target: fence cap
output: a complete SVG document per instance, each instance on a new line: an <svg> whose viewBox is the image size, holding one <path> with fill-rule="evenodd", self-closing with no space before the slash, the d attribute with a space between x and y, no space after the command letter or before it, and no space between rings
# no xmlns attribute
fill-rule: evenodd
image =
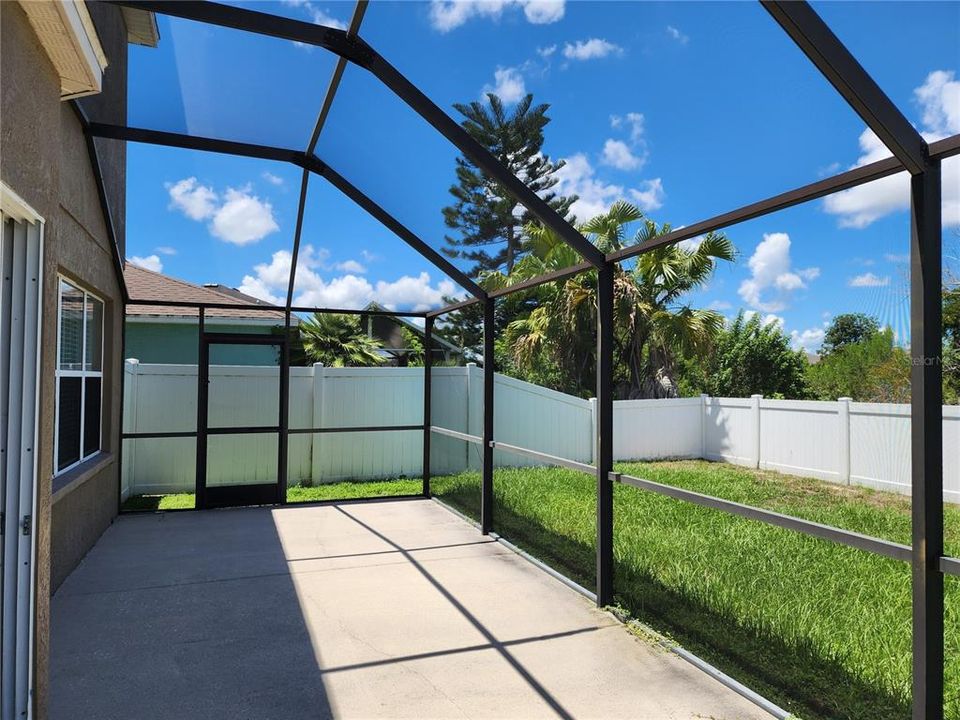
<svg viewBox="0 0 960 720"><path fill-rule="evenodd" d="M136 365L140 364L140 363L139 359L133 358L127 358L125 361L127 364Z"/></svg>

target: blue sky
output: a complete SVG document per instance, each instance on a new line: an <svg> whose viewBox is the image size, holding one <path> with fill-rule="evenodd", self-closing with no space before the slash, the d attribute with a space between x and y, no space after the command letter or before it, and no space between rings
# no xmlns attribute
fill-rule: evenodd
<svg viewBox="0 0 960 720"><path fill-rule="evenodd" d="M581 196L574 209L583 220L622 197L636 203L654 220L681 226L887 155L874 137L757 3L603 3L503 0L485 3L373 2L360 33L443 108L478 99L489 89L513 103L526 91L552 106L544 151L565 161L559 189ZM798 345L815 351L831 315L852 311L870 312L904 336L909 311L905 257L909 250L906 178L898 176L729 229L741 256L689 301L733 316L741 308L780 322ZM284 296L301 172L282 164L131 144L128 150L127 251L133 261L197 283L221 282L270 300ZM130 125L303 149L306 144L335 59L320 49L160 17L160 47L130 47ZM448 203L456 150L364 71L350 66L316 152L434 247L441 247L444 230L439 210ZM931 140L960 131L960 3L836 3L814 5L915 125ZM423 309L460 290L438 271L318 177L310 182L297 296L301 303L352 308L374 300L397 309ZM257 9L324 24L345 24L353 5L310 1L251 4ZM949 247L960 243L960 163L955 159L944 164L944 237Z"/></svg>

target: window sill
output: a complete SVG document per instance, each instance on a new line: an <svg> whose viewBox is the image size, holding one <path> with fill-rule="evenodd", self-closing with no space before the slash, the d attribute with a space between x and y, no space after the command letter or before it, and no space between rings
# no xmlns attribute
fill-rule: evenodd
<svg viewBox="0 0 960 720"><path fill-rule="evenodd" d="M115 454L107 452L101 452L68 471L52 478L52 504L55 504L84 484L115 461Z"/></svg>

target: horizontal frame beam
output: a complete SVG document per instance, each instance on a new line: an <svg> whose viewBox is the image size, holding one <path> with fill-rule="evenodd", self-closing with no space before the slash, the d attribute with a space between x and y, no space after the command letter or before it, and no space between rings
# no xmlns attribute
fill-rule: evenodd
<svg viewBox="0 0 960 720"><path fill-rule="evenodd" d="M340 427L312 428L291 428L287 430L291 434L317 434L340 433L373 432L414 431L424 431L424 424L414 424L412 425L382 426L362 426Z"/></svg>
<svg viewBox="0 0 960 720"><path fill-rule="evenodd" d="M478 298L471 298L462 301L458 301L447 305L432 311L428 311L425 315L429 318L435 318L451 312L463 309L482 302L482 299Z"/></svg>
<svg viewBox="0 0 960 720"><path fill-rule="evenodd" d="M323 48L364 67L371 60L369 52L363 45L351 41L346 31L267 13L211 2L192 0L178 0L174 2L159 0L107 0L113 4L145 10L159 14L302 43Z"/></svg>
<svg viewBox="0 0 960 720"><path fill-rule="evenodd" d="M497 298L537 287L541 285L565 279L594 268L591 264L583 262L564 268L546 273L542 275L494 290L489 291L490 297Z"/></svg>
<svg viewBox="0 0 960 720"><path fill-rule="evenodd" d="M476 444L482 445L483 441L481 437L460 432L437 426L431 426L429 430L433 433L445 436Z"/></svg>
<svg viewBox="0 0 960 720"><path fill-rule="evenodd" d="M595 466L588 464L579 462L537 451L504 443L500 441L490 441L490 447L501 451L525 456L534 459L541 460L552 465L559 466L593 475L597 472Z"/></svg>
<svg viewBox="0 0 960 720"><path fill-rule="evenodd" d="M621 261L643 254L652 250L715 231L801 204L847 189L902 172L904 168L896 158L887 158L839 174L736 209L670 232L644 244L629 247L607 254L610 261Z"/></svg>
<svg viewBox="0 0 960 720"><path fill-rule="evenodd" d="M207 435L222 435L271 434L280 434L281 428L278 426L249 426L227 427L208 427L205 431Z"/></svg>
<svg viewBox="0 0 960 720"><path fill-rule="evenodd" d="M688 490L611 471L609 477L611 481L625 484L644 490L764 523L873 553L908 563L912 561L912 550L909 546L814 522Z"/></svg>
<svg viewBox="0 0 960 720"><path fill-rule="evenodd" d="M224 154L297 164L303 153L296 150L272 146L248 143L142 128L101 123L90 123L90 132L95 136L115 140L133 142Z"/></svg>
<svg viewBox="0 0 960 720"><path fill-rule="evenodd" d="M192 309L221 309L284 313L284 307L269 305L217 303L201 303L185 301L172 301L152 299L142 299L131 298L126 304L130 306L159 307L178 307ZM325 313L378 316L413 317L426 317L426 312L400 311L393 311L382 309L322 308L323 307L293 306L290 311L301 313Z"/></svg>
<svg viewBox="0 0 960 720"><path fill-rule="evenodd" d="M912 175L923 171L928 154L927 144L919 133L808 3L795 0L761 0L762 5L847 102Z"/></svg>

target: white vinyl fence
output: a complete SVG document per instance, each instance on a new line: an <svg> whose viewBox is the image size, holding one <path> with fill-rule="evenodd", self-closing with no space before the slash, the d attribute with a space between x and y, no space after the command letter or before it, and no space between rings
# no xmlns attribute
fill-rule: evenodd
<svg viewBox="0 0 960 720"><path fill-rule="evenodd" d="M910 424L909 405L779 400L701 397L684 399L616 401L614 405L614 452L616 460L643 460L663 458L702 458L910 494ZM290 429L414 425L422 423L423 371L419 368L327 368L320 366L290 369ZM497 374L495 388L495 440L583 463L593 461L595 403ZM421 476L422 432L410 431L293 434L289 435L288 484L311 484L341 480ZM124 386L124 433L195 431L197 366L144 365L128 359ZM239 366L210 367L210 426L277 424L278 368ZM123 457L123 495L193 491L196 460L194 438L124 440ZM433 369L432 424L475 436L481 435L483 413L482 370L474 366ZM208 440L208 482L215 484L262 476L265 481L275 476L277 445L275 435L210 436ZM480 469L480 446L434 433L430 466L434 475ZM944 500L960 503L960 407L944 406ZM498 450L494 461L500 466L535 465L538 461Z"/></svg>

